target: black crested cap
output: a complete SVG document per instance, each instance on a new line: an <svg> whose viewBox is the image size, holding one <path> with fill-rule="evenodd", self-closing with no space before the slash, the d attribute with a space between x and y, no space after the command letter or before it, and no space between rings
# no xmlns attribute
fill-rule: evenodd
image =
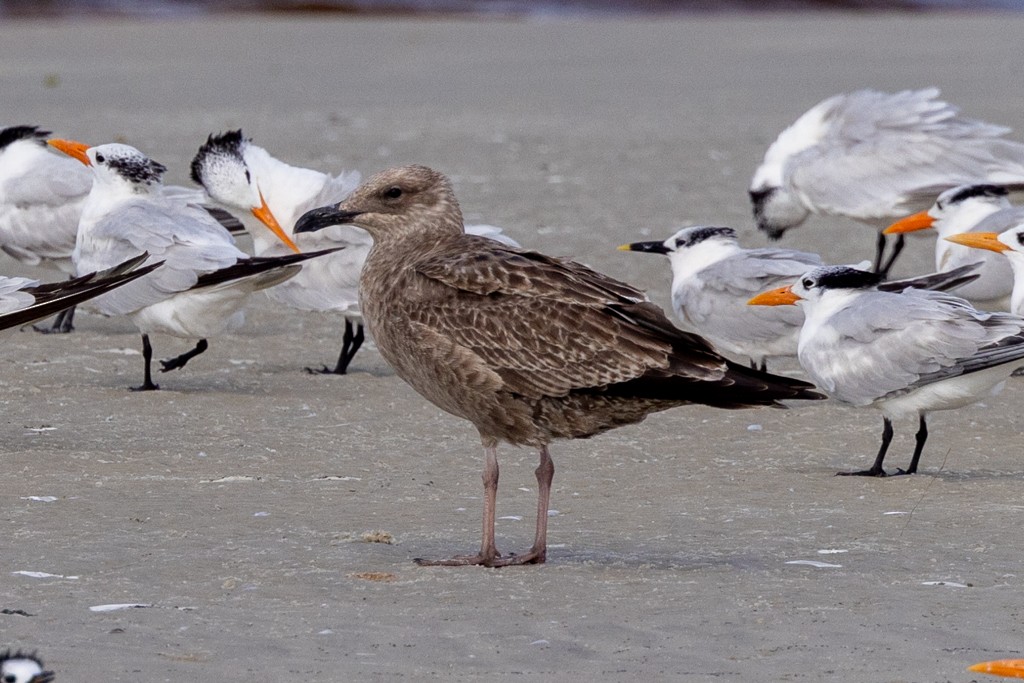
<svg viewBox="0 0 1024 683"><path fill-rule="evenodd" d="M0 132L0 151L12 143L19 140L32 138L41 140L47 138L51 135L50 131L41 131L38 126L19 125L3 128Z"/></svg>
<svg viewBox="0 0 1024 683"><path fill-rule="evenodd" d="M199 149L191 163L190 172L191 179L198 184L202 185L202 158L211 155L227 155L240 156L242 144L251 140L243 135L241 128L216 135L210 134L207 140Z"/></svg>
<svg viewBox="0 0 1024 683"><path fill-rule="evenodd" d="M947 198L947 204L954 204L962 202L970 198L977 197L1002 197L1008 195L1008 190L1003 186L992 184L976 184L965 187Z"/></svg>
<svg viewBox="0 0 1024 683"><path fill-rule="evenodd" d="M720 236L736 239L737 235L735 229L728 227L702 226L698 226L691 228L687 228L683 230L681 235L677 233L676 242L677 248L682 247L690 247L712 238Z"/></svg>
<svg viewBox="0 0 1024 683"><path fill-rule="evenodd" d="M876 286L884 280L884 274L866 271L846 266L827 266L816 269L803 278L804 283L809 279L818 287L832 289L864 289Z"/></svg>
<svg viewBox="0 0 1024 683"><path fill-rule="evenodd" d="M0 652L0 662L2 662L13 659L29 659L38 663L42 669L43 663L36 651L13 650L9 649Z"/></svg>
<svg viewBox="0 0 1024 683"><path fill-rule="evenodd" d="M129 156L106 156L105 161L106 165L116 171L123 177L133 183L152 183L160 180L167 169L164 165L141 155L133 155Z"/></svg>

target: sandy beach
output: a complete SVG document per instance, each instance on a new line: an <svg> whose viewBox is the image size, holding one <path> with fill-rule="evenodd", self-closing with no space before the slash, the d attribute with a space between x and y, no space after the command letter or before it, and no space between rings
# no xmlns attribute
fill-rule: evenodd
<svg viewBox="0 0 1024 683"><path fill-rule="evenodd" d="M920 475L880 480L834 477L836 471L869 466L882 428L879 414L827 405L728 412L699 407L677 409L588 441L556 443L548 565L504 570L419 568L411 560L474 550L479 537L481 448L473 427L434 408L395 377L370 345L345 377L308 375L303 367L333 363L340 347L342 318L283 309L257 297L241 333L217 340L183 371L159 376L163 391L134 394L142 373L139 336L126 320L81 316L73 336L7 332L0 353L3 551L0 555L0 645L38 650L60 681L347 681L404 679L963 682L980 679L965 668L976 661L1022 656L1021 549L1024 545L1021 379L986 404L934 416ZM765 244L753 227L745 191L751 174L779 130L829 94L865 87L892 90L936 85L968 114L1024 131L1019 84L1023 17L948 15L698 16L671 20L508 22L245 16L148 23L90 20L0 25L1 120L37 125L88 143L128 141L169 167L168 182L188 184L187 164L207 134L238 127L285 161L320 169L373 171L415 161L452 175L467 221L497 224L526 246L576 259L647 289L658 304L668 306L669 268L664 259L615 251L622 242L665 237L690 222L735 226L747 245ZM499 549L524 551L532 540L535 452L504 447L498 506ZM813 219L783 241L845 263L871 257L874 235L854 222ZM931 237L911 240L900 273L930 270ZM889 468L909 461L916 424L897 424ZM2 255L0 273L59 279L55 271L27 268ZM158 358L185 351L186 341L155 337Z"/></svg>

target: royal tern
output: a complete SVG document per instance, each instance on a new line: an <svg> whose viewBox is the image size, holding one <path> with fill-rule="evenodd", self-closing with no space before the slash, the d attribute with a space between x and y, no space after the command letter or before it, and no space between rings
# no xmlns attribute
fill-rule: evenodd
<svg viewBox="0 0 1024 683"><path fill-rule="evenodd" d="M35 652L28 652L8 650L0 653L0 683L51 683L56 680L54 671L45 671L42 661Z"/></svg>
<svg viewBox="0 0 1024 683"><path fill-rule="evenodd" d="M403 380L441 409L470 421L478 430L485 451L483 535L479 554L420 564L501 566L545 562L549 496L554 469L547 445L556 438L584 438L643 419L650 413L689 403L731 408L771 405L788 398L821 398L807 383L745 368L718 355L701 337L678 330L640 291L576 263L464 233L461 210L446 176L420 165L379 172L338 205L309 211L296 223L296 234L340 224L358 224L367 230L375 242L363 267L360 284L363 315L380 352ZM494 525L498 478L497 445L501 441L539 449L537 523L533 547L523 555L500 556L495 546Z"/></svg>
<svg viewBox="0 0 1024 683"><path fill-rule="evenodd" d="M251 293L279 283L298 272L298 263L322 254L314 253L252 259L236 247L230 234L203 210L166 199L159 190L165 168L130 145L110 144L93 147L66 140L49 140L50 144L90 167L96 177L83 208L73 258L78 271L101 269L132 254L147 251L151 259L165 262L162 267L136 282L94 300L91 305L106 315L127 315L142 333L145 379L139 390L159 389L151 380L152 349L149 338L151 332L198 340L194 349L161 363L163 372L184 367L189 360L207 349L207 338L239 328L244 321L243 307Z"/></svg>
<svg viewBox="0 0 1024 683"><path fill-rule="evenodd" d="M795 250L769 248L749 249L739 246L736 230L728 227L693 226L682 228L665 241L645 241L623 245L618 249L645 253L664 254L669 258L673 276L671 291L673 308L684 327L705 337L719 350L734 357L749 359L751 366L765 370L768 358L795 357L804 315L799 307L758 307L746 305L751 297L767 289L791 282L812 268L824 265L819 255ZM889 290L900 290L910 287L945 289L961 285L975 277L973 264L946 274L936 273L916 278L886 282L880 285Z"/></svg>
<svg viewBox="0 0 1024 683"><path fill-rule="evenodd" d="M1014 314L1024 316L1024 210L1016 209L1011 211L996 214L989 218L1010 218L1009 213L1016 213L1014 220L1007 220L1000 227L1005 227L1006 222L1012 223L1011 227L1000 232L979 231L963 233L947 236L946 240L974 250L984 250L992 252L1009 264L1011 272L1008 278L1012 286L1010 309ZM996 227L986 218L979 227Z"/></svg>
<svg viewBox="0 0 1024 683"><path fill-rule="evenodd" d="M80 164L64 155L56 153L44 143L50 133L35 126L22 125L0 128L0 249L20 262L35 266L46 262L66 273L73 273L72 252L75 246L77 229L83 205L92 185L92 174ZM177 186L165 186L162 190L167 196L183 203L202 203L205 199L201 191ZM39 329L46 332L68 332L72 330L73 308L66 313L62 313L51 327ZM238 221L222 210L206 206L228 228L242 228Z"/></svg>
<svg viewBox="0 0 1024 683"><path fill-rule="evenodd" d="M966 183L983 182L1002 184L1024 182L1024 144L1003 138L1011 129L962 117L956 107L938 99L938 88L893 93L864 90L829 97L802 115L773 142L752 179L749 191L757 226L775 240L788 229L801 225L810 214L847 216L881 230L894 218L927 208L941 191ZM903 240L900 236L889 258L883 259L886 236L879 232L875 260L875 271L886 272L902 248Z"/></svg>
<svg viewBox="0 0 1024 683"><path fill-rule="evenodd" d="M1005 313L977 311L965 299L928 290L910 289L898 293L878 290L880 275L842 266L826 266L809 271L794 284L765 292L750 300L753 305L800 304L806 316L799 340L798 357L801 365L818 388L841 403L857 407L874 407L883 413L882 444L870 469L847 474L885 476L882 463L893 435L892 420L917 415L919 424L914 453L906 474L915 473L927 436L927 413L970 405L1000 390L1005 381L1024 360L1024 318Z"/></svg>
<svg viewBox="0 0 1024 683"><path fill-rule="evenodd" d="M354 171L335 176L310 169L290 165L277 159L242 134L241 129L209 137L192 161L190 177L204 188L211 199L227 207L251 213L269 230L257 225L251 231L256 255L286 254L288 248L305 251L345 246L343 251L306 264L298 275L285 283L266 291L268 296L278 302L305 311L330 311L342 314L345 320L342 348L334 368L306 369L312 373L343 374L365 338L358 300L359 273L373 242L365 231L353 225L337 225L315 233L295 235L293 229L297 218L310 209L340 202L359 184L360 174ZM515 244L495 226L480 225L466 227L468 232Z"/></svg>
<svg viewBox="0 0 1024 683"><path fill-rule="evenodd" d="M902 219L887 227L884 234L902 234L933 227L938 234L935 249L936 270L945 271L970 263L980 262L979 279L959 289L956 294L968 299L984 310L1006 309L1013 289L1013 275L1008 260L994 253L975 250L946 239L953 235L968 232L1001 232L1024 221L1024 209L1012 206L1007 198L1008 192L1004 187L990 184L975 184L955 187L942 193L931 208Z"/></svg>

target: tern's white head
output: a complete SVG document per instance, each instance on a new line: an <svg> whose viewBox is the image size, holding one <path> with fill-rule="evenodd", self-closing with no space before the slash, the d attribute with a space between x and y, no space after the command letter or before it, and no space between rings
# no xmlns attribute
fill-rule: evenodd
<svg viewBox="0 0 1024 683"><path fill-rule="evenodd" d="M217 135L210 135L191 162L191 179L200 185L213 200L228 207L249 212L254 216L297 254L299 249L271 211L260 189L254 172L247 163L247 153L257 152L266 157L270 157L264 150L252 144L249 138L244 137L240 129Z"/></svg>
<svg viewBox="0 0 1024 683"><path fill-rule="evenodd" d="M649 253L668 255L675 276L679 277L697 272L734 253L739 249L736 231L728 227L692 226L682 228L666 240L638 242L621 245L619 250Z"/></svg>
<svg viewBox="0 0 1024 683"><path fill-rule="evenodd" d="M91 147L82 143L66 140L52 139L47 142L55 148L73 157L92 169L97 183L109 187L123 189L136 194L147 193L162 185L162 176L167 170L165 166L151 159L137 149L128 145L112 143Z"/></svg>
<svg viewBox="0 0 1024 683"><path fill-rule="evenodd" d="M764 292L752 298L748 303L752 305L771 305L813 304L826 298L838 295L844 299L851 294L875 288L884 278L882 274L860 270L846 266L822 266L811 270L804 274L796 283Z"/></svg>
<svg viewBox="0 0 1024 683"><path fill-rule="evenodd" d="M39 130L38 126L19 125L0 128L0 157L3 161L3 166L7 165L7 156L16 155L23 150L37 153L47 149L45 142L51 133L47 131Z"/></svg>
<svg viewBox="0 0 1024 683"><path fill-rule="evenodd" d="M50 132L41 130L36 126L19 125L0 128L0 186L9 180L25 178L28 174L39 173L40 169L46 169L46 173L60 174L58 182L64 183L64 173L88 176L88 171L64 156L56 153L45 144ZM19 183L17 191L20 196L17 201L24 201L24 185ZM65 184L61 184L62 191L67 191ZM85 183L86 191L89 185Z"/></svg>
<svg viewBox="0 0 1024 683"><path fill-rule="evenodd" d="M51 671L45 671L41 660L33 653L26 653L19 651L5 651L0 654L0 683L50 683L55 680L55 674Z"/></svg>
<svg viewBox="0 0 1024 683"><path fill-rule="evenodd" d="M248 211L256 210L262 203L259 190L245 161L244 152L251 140L243 136L241 129L217 135L210 135L191 162L191 177L193 181L202 186L213 200L230 207Z"/></svg>
<svg viewBox="0 0 1024 683"><path fill-rule="evenodd" d="M943 237L966 231L991 214L1011 206L1006 188L992 184L967 184L952 188L941 193L932 207L926 210L899 220L885 229L884 234L900 234L930 228L934 228Z"/></svg>

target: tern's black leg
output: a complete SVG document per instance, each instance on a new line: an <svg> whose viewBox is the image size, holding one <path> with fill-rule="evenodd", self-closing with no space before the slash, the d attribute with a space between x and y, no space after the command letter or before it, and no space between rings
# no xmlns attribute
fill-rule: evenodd
<svg viewBox="0 0 1024 683"><path fill-rule="evenodd" d="M361 323L354 329L351 321L346 318L343 336L343 344L335 367L332 369L327 366L318 369L307 367L306 371L311 374L335 374L342 375L347 373L347 367L364 341L364 329Z"/></svg>
<svg viewBox="0 0 1024 683"><path fill-rule="evenodd" d="M915 448L910 465L906 470L899 470L896 474L915 474L917 470L919 460L928 435L925 415L921 415L919 419L919 429L915 436L916 440Z"/></svg>
<svg viewBox="0 0 1024 683"><path fill-rule="evenodd" d="M131 388L132 391L146 391L159 389L159 385L152 383L151 372L152 350L149 338L147 334L142 334L143 347L144 369L144 382L141 386Z"/></svg>
<svg viewBox="0 0 1024 683"><path fill-rule="evenodd" d="M45 334L58 334L69 333L74 330L73 321L75 307L73 306L58 313L53 322L50 326L44 326L34 325L33 329L38 332Z"/></svg>
<svg viewBox="0 0 1024 683"><path fill-rule="evenodd" d="M888 258L881 264L881 257L884 250L885 236L879 232L880 238L881 251L876 253L876 263L875 272L881 273L883 276L888 277L889 272L895 261L902 251L905 245L905 239L903 234L898 235Z"/></svg>
<svg viewBox="0 0 1024 683"><path fill-rule="evenodd" d="M207 339L200 339L196 346L191 350L171 359L160 361L162 367L160 372L166 372L184 367L188 361L206 351L208 347Z"/></svg>
<svg viewBox="0 0 1024 683"><path fill-rule="evenodd" d="M764 360L763 358L759 368L761 372L767 372L767 366L766 357Z"/></svg>
<svg viewBox="0 0 1024 683"><path fill-rule="evenodd" d="M840 472L836 475L843 476L871 476L884 477L886 474L882 467L883 462L888 448L893 437L893 430L891 421L885 416L882 437L882 442L875 461L870 469L866 470L850 472Z"/></svg>

